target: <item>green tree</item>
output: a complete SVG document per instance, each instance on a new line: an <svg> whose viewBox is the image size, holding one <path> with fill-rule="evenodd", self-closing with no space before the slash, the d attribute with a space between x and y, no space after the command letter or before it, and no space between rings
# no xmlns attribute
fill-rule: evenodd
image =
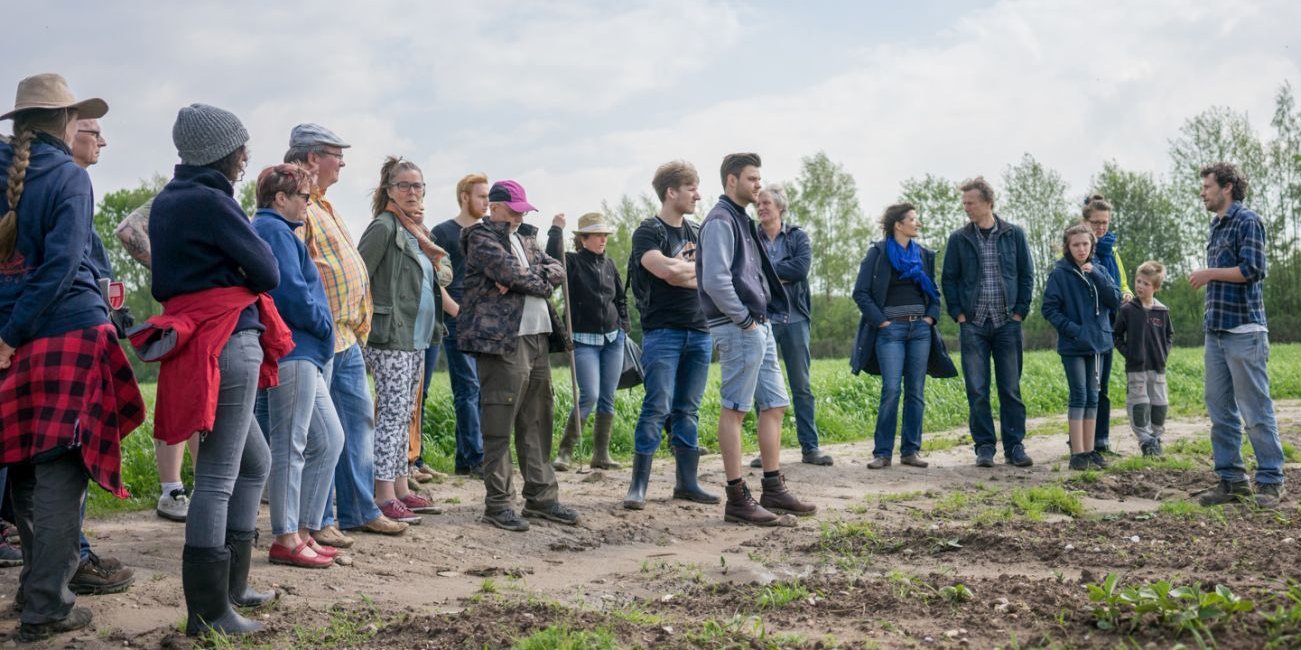
<svg viewBox="0 0 1301 650"><path fill-rule="evenodd" d="M801 172L794 184L788 186L789 222L801 226L809 236L814 256L810 277L811 291L820 292L827 301L834 295L846 295L851 292L859 264L869 241L873 240L870 226L860 210L855 180L842 166L830 160L824 151L803 159Z"/></svg>
<svg viewBox="0 0 1301 650"><path fill-rule="evenodd" d="M1112 229L1117 236L1117 254L1125 264L1132 287L1132 273L1143 260L1155 259L1167 265L1169 278L1185 277L1190 270L1187 262L1199 244L1194 233L1180 227L1181 210L1170 187L1150 173L1122 169L1116 161L1108 161L1092 181L1093 192L1102 194L1113 206Z"/></svg>
<svg viewBox="0 0 1301 650"><path fill-rule="evenodd" d="M653 197L644 193L635 197L625 194L614 204L602 200L601 210L615 231L607 240L606 256L614 261L619 270L621 279L626 280L627 269L632 247L631 240L634 232L643 219L659 214L659 202ZM637 339L641 337L640 318L631 289L627 293L627 301L633 333Z"/></svg>
<svg viewBox="0 0 1301 650"><path fill-rule="evenodd" d="M249 181L240 185L236 192L236 197L241 207L250 218L256 213L256 182Z"/></svg>
<svg viewBox="0 0 1301 650"><path fill-rule="evenodd" d="M1046 279L1057 259L1061 257L1061 239L1065 228L1079 219L1074 203L1067 198L1067 186L1059 173L1045 166L1027 152L1019 162L1006 168L1003 177L1004 191L996 200L996 211L1002 219L1024 228L1035 267L1035 295L1036 301L1042 292Z"/></svg>
<svg viewBox="0 0 1301 650"><path fill-rule="evenodd" d="M949 236L952 232L968 223L968 219L961 205L961 194L956 183L942 177L927 174L920 178L910 178L902 181L899 202L912 204L916 207L919 219L922 225L919 239L923 245L937 252L937 273L942 263L942 258Z"/></svg>
<svg viewBox="0 0 1301 650"><path fill-rule="evenodd" d="M158 193L167 182L163 177L156 175L151 179L143 181L135 188L119 190L105 194L97 207L94 219L95 230L103 243L116 279L124 283L126 291L126 304L137 322L161 312L161 306L151 297L151 270L129 256L114 233L119 223L128 215ZM151 381L156 377L157 369L155 365L140 362L129 350L127 357L132 361L137 377L144 381Z"/></svg>

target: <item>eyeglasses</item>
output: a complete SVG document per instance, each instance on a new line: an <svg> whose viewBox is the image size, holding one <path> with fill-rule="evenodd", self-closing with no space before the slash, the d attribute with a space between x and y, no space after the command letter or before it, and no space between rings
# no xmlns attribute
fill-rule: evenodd
<svg viewBox="0 0 1301 650"><path fill-rule="evenodd" d="M403 192L412 191L419 193L423 193L426 187L425 183L417 182L400 182L396 183L390 184L391 187Z"/></svg>
<svg viewBox="0 0 1301 650"><path fill-rule="evenodd" d="M92 135L96 140L102 139L101 131L95 130L85 130L79 129L76 133L83 133Z"/></svg>
<svg viewBox="0 0 1301 650"><path fill-rule="evenodd" d="M338 153L326 151L317 151L318 155L321 155L333 157L341 161L344 159L344 155L342 153Z"/></svg>
<svg viewBox="0 0 1301 650"><path fill-rule="evenodd" d="M1109 221L1089 220L1088 222L1091 226L1098 227L1108 227L1110 223Z"/></svg>

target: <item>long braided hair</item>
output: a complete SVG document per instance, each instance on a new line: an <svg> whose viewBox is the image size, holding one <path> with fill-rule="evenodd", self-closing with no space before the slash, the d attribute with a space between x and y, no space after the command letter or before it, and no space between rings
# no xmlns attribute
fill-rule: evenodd
<svg viewBox="0 0 1301 650"><path fill-rule="evenodd" d="M9 209L0 219L0 261L8 261L12 256L16 247L18 228L17 209L23 195L27 171L30 163L31 146L39 131L64 140L67 125L77 119L77 111L73 109L29 109L20 112L14 116L14 135L10 142L14 152L13 159L7 174L6 195Z"/></svg>

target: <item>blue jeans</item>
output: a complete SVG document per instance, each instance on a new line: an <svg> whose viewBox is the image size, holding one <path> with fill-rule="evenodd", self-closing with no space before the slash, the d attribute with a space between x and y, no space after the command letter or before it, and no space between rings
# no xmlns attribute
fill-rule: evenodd
<svg viewBox="0 0 1301 650"><path fill-rule="evenodd" d="M1205 367L1205 397L1209 416L1212 422L1211 439L1216 474L1223 480L1237 482L1246 480L1246 470L1241 453L1241 445L1244 426L1257 460L1255 479L1258 485L1284 483L1282 468L1284 457L1269 390L1267 367L1269 352L1268 334L1264 332L1237 334L1222 332L1207 332L1205 339L1204 359Z"/></svg>
<svg viewBox="0 0 1301 650"><path fill-rule="evenodd" d="M1060 355L1068 384L1068 420L1091 420L1096 419L1099 406L1099 381L1098 370L1100 365L1098 355Z"/></svg>
<svg viewBox="0 0 1301 650"><path fill-rule="evenodd" d="M442 343L445 348L456 421L456 446L455 469L463 472L483 464L483 446L480 422L480 387L474 358L459 351L456 341L457 333L456 318L446 318L445 323L447 334Z"/></svg>
<svg viewBox="0 0 1301 650"><path fill-rule="evenodd" d="M595 407L598 413L614 414L615 395L622 370L624 349L625 333L620 330L614 341L607 341L604 345L598 346L575 342L574 347L574 355L579 395L578 404L580 421L584 421Z"/></svg>
<svg viewBox="0 0 1301 650"><path fill-rule="evenodd" d="M794 408L797 430L797 438L803 452L811 452L819 448L819 436L815 418L815 399L811 390L810 371L811 362L810 345L810 322L806 320L789 323L772 323L772 330L783 362Z"/></svg>
<svg viewBox="0 0 1301 650"><path fill-rule="evenodd" d="M924 389L931 343L931 327L925 320L907 321L897 320L877 332L875 349L882 376L881 398L876 423L873 456L891 458L893 451L902 383L904 403L901 433L901 456L917 455L920 451L924 410Z"/></svg>
<svg viewBox="0 0 1301 650"><path fill-rule="evenodd" d="M357 528L379 517L381 513L374 503L374 407L360 346L355 344L346 350L336 353L332 367L324 378L327 385L344 433L344 445L335 468L333 489L339 527L345 529ZM321 527L333 525L336 519L327 504Z"/></svg>
<svg viewBox="0 0 1301 650"><path fill-rule="evenodd" d="M321 369L308 360L292 360L279 365L279 385L266 391L270 417L269 421L272 468L269 483L269 498L273 535L286 535L302 529L317 530L321 528L335 468L343 445L344 435Z"/></svg>
<svg viewBox="0 0 1301 650"><path fill-rule="evenodd" d="M1114 354L1114 350L1109 350L1099 355L1099 375L1095 438L1095 450L1099 451L1109 448L1110 419L1111 403L1109 397L1109 386Z"/></svg>
<svg viewBox="0 0 1301 650"><path fill-rule="evenodd" d="M694 330L673 328L659 328L644 333L642 354L645 395L640 415L635 428L635 452L639 454L653 454L659 448L666 419L671 418L671 436L670 445L676 448L693 449L698 447L698 412L707 380L712 351L712 339L708 333Z"/></svg>
<svg viewBox="0 0 1301 650"><path fill-rule="evenodd" d="M983 447L995 447L997 443L990 400L990 372L991 358L1000 402L1000 422L1004 452L1009 454L1016 445L1022 444L1025 434L1026 409L1020 395L1019 383L1023 362L1022 323L1010 319L1001 327L996 328L988 321L978 326L969 322L960 325L961 361L969 408L969 427L977 452Z"/></svg>

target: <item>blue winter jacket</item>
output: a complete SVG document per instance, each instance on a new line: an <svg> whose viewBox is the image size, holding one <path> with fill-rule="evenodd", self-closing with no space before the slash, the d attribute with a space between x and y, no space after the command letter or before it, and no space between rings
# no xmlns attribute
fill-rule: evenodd
<svg viewBox="0 0 1301 650"><path fill-rule="evenodd" d="M1120 292L1102 265L1093 265L1091 273L1086 274L1071 260L1064 258L1058 261L1048 279L1042 303L1041 313L1058 331L1057 351L1062 355L1087 355L1103 353L1113 348L1113 331L1110 314L1121 305Z"/></svg>
<svg viewBox="0 0 1301 650"><path fill-rule="evenodd" d="M303 241L293 232L304 224L300 221L290 221L272 209L258 209L252 223L253 229L272 250L279 270L279 285L269 292L282 319L291 330L295 348L280 361L307 360L322 369L332 359L334 351L334 327L332 314L317 269Z"/></svg>
<svg viewBox="0 0 1301 650"><path fill-rule="evenodd" d="M33 142L24 188L17 210L17 236L15 253L9 260L0 262L0 340L16 348L34 339L58 335L108 322L108 310L95 280L95 272L87 254L93 234L93 191L88 174L74 162L66 145L47 136L42 136ZM14 149L0 138L0 179L6 178L13 159ZM0 216L10 210L6 193L0 191Z"/></svg>

